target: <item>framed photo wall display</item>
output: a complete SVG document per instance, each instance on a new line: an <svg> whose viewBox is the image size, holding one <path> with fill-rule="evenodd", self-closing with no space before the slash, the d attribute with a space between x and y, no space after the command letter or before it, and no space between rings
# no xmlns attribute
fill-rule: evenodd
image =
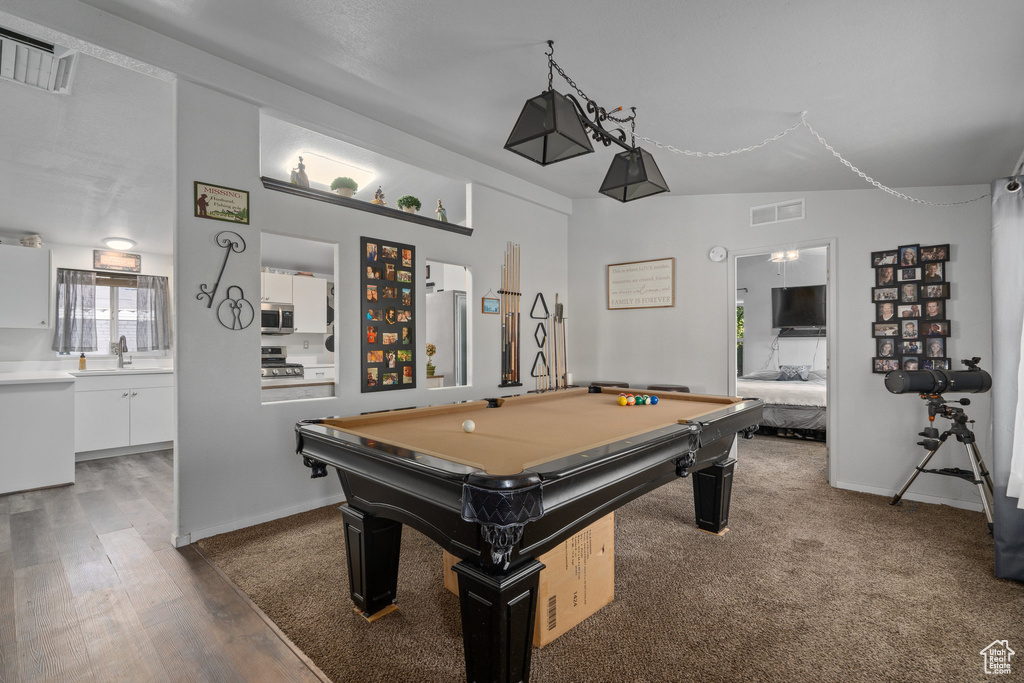
<svg viewBox="0 0 1024 683"><path fill-rule="evenodd" d="M363 236L360 241L360 338L361 393L366 393L415 388L417 351L415 330L416 314L415 246L389 240L375 239Z"/></svg>
<svg viewBox="0 0 1024 683"><path fill-rule="evenodd" d="M909 244L896 249L870 252L873 275L871 300L874 304L875 319L871 326L876 351L872 359L872 372L885 373L893 370L948 369L950 365L948 342L951 325L948 317L947 302L950 298L950 284L947 279L951 251L949 244L937 245Z"/></svg>

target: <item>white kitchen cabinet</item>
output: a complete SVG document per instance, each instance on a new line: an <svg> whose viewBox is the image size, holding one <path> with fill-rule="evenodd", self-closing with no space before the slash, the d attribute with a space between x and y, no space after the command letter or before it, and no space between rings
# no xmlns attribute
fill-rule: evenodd
<svg viewBox="0 0 1024 683"><path fill-rule="evenodd" d="M283 274L266 272L261 272L261 302L288 303L293 303L293 298L292 283L293 277L287 274Z"/></svg>
<svg viewBox="0 0 1024 683"><path fill-rule="evenodd" d="M293 276L292 281L292 301L294 308L295 333L323 334L327 333L327 279L306 276Z"/></svg>
<svg viewBox="0 0 1024 683"><path fill-rule="evenodd" d="M93 377L78 377L75 390L75 452L83 452L172 441L175 436L175 414L173 374L125 375L108 375Z"/></svg>
<svg viewBox="0 0 1024 683"><path fill-rule="evenodd" d="M174 440L174 388L170 386L132 389L130 399L130 416L129 445L138 445L170 441Z"/></svg>
<svg viewBox="0 0 1024 683"><path fill-rule="evenodd" d="M121 447L129 445L130 418L130 392L127 388L98 391L75 391L75 452L81 452Z"/></svg>
<svg viewBox="0 0 1024 683"><path fill-rule="evenodd" d="M49 327L50 311L50 249L21 247L0 245L0 328L21 328L44 329Z"/></svg>

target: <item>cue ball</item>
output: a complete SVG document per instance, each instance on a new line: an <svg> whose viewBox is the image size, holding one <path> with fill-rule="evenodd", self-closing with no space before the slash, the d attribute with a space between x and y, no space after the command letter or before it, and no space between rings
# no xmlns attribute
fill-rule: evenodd
<svg viewBox="0 0 1024 683"><path fill-rule="evenodd" d="M471 420L466 419L462 424L462 428L465 432L469 433L474 431L475 427L475 423Z"/></svg>

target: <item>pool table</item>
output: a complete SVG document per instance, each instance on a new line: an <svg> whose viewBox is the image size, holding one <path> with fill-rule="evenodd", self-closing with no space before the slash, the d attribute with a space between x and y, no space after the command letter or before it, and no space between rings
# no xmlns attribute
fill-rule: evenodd
<svg viewBox="0 0 1024 683"><path fill-rule="evenodd" d="M454 568L458 576L467 677L471 681L528 681L540 561L534 559L623 504L675 479L692 475L697 527L713 533L723 532L727 522L734 463L730 454L737 432L752 433L761 418L761 401L683 393L660 393L658 405L619 406L620 389L592 387L344 417L306 420L296 425L297 450L314 477L326 476L328 466L336 469L348 502L342 508L351 598L366 617L390 607L395 600L402 524L409 524L462 560ZM464 420L476 423L472 432L463 430Z"/></svg>

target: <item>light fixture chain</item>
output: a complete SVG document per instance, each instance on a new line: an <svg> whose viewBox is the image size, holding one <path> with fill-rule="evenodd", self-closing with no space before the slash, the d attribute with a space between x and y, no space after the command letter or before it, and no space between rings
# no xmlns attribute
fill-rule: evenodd
<svg viewBox="0 0 1024 683"><path fill-rule="evenodd" d="M895 197L918 204L933 206L955 206L974 202L991 196L987 193L970 199L948 203L932 202L912 197L884 185L863 172L847 160L824 139L806 120L807 111L801 113L798 122L777 134L764 140L760 143L746 147L722 152L697 152L689 150L682 150L670 145L662 143L645 136L636 137L660 149L664 149L673 153L697 157L723 157L753 151L761 148L780 139L799 127L803 126L829 151L844 165L871 185Z"/></svg>
<svg viewBox="0 0 1024 683"><path fill-rule="evenodd" d="M578 87L574 80L570 78L560 66L553 58L549 57L550 63L554 68L576 92L581 98L588 102L592 100ZM549 87L550 85L550 79L549 81Z"/></svg>
<svg viewBox="0 0 1024 683"><path fill-rule="evenodd" d="M871 185L895 197L918 204L942 207L966 204L983 199L991 195L987 193L970 199L948 203L932 202L912 197L884 185L870 177L844 158L841 154L825 141L823 137L814 130L806 120L802 115L800 123L805 126L812 135L843 164Z"/></svg>
<svg viewBox="0 0 1024 683"><path fill-rule="evenodd" d="M664 149L677 154L699 157L723 157L752 151L763 147L771 143L780 139L797 128L804 123L804 118L807 112L803 112L799 121L790 127L771 137L767 138L760 143L746 147L723 152L702 152L687 150L681 150L670 145L664 144L644 136L637 136L638 138L656 146L658 149Z"/></svg>

